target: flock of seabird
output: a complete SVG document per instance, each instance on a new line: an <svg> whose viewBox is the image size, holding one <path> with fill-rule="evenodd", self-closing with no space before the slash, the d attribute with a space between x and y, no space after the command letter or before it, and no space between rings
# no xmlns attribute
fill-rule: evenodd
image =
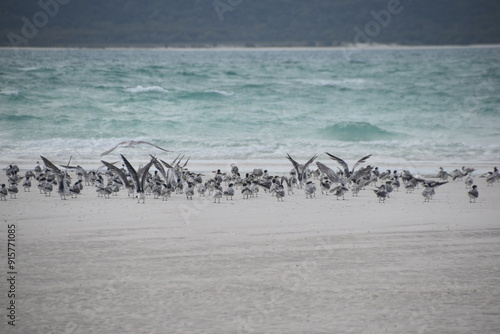
<svg viewBox="0 0 500 334"><path fill-rule="evenodd" d="M405 193L411 193L420 188L425 202L430 202L435 194L435 189L448 183L450 178L455 181L464 179L470 203L476 202L479 195L477 185L473 184L473 168L456 169L450 173L441 168L434 180L426 179L412 175L407 169L401 172L389 170L382 172L374 166L358 167L369 159L371 154L356 161L351 170L344 160L326 152L327 156L339 165L334 169L319 161L317 155L312 156L306 163L300 164L287 153L286 157L291 163L293 168L285 175L269 175L268 170L256 169L242 176L237 166L232 165L231 170L224 173L218 169L209 180L203 180L204 175L190 171L187 167L189 160L179 156L170 163L151 155L149 162L136 168L121 154L122 167L116 165L121 161L111 162L101 160L103 165L96 170L87 171L79 165L75 166L70 164L71 159L67 164L58 166L42 155L43 166L38 163L34 169L28 171L21 178L17 165L11 165L5 169L9 186L2 184L0 190L0 201L6 201L9 194L11 199L17 199L19 183L25 192L30 191L33 182L37 182L40 193L49 197L55 188L61 199L77 197L82 191L84 186L93 187L99 197L109 198L116 195L122 190L126 190L128 196L137 200L138 203L145 203L147 196L166 201L173 195L184 195L188 200L192 200L196 193L200 196L212 196L214 203L220 203L221 197L231 201L239 190L243 199L248 199L258 196L260 191L271 194L279 201L284 201L285 196L293 194L297 191L303 191L307 199L315 198L318 184L323 195L333 194L338 199L344 200L347 191L356 197L361 190L371 187L379 202L383 203L390 197L392 192L404 187ZM488 187L500 180L500 173L496 167L493 171L483 174ZM162 150L168 151L150 143L138 141L121 142L113 148L100 155L106 155L121 145L133 146L139 144L150 144ZM73 180L67 170L73 170L77 180ZM150 171L153 165L156 171ZM312 167L315 161L316 168Z"/></svg>

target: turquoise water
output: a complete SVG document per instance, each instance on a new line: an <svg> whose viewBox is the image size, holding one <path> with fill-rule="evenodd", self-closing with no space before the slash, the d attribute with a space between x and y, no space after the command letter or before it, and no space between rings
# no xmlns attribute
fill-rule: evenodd
<svg viewBox="0 0 500 334"><path fill-rule="evenodd" d="M145 140L198 160L284 159L286 152L300 160L326 151L352 160L371 153L377 161L476 162L500 162L500 47L487 48L461 48L361 50L182 50L0 50L0 160L6 162L33 162L41 155L66 161L72 155L74 161L99 161L99 154L123 140ZM116 159L120 152L133 159L146 159L149 153L163 155L148 145L136 149L124 148L114 151L108 159Z"/></svg>

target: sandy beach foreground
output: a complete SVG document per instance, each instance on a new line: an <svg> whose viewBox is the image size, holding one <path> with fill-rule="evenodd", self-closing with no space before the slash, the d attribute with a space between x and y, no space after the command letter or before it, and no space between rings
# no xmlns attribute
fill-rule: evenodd
<svg viewBox="0 0 500 334"><path fill-rule="evenodd" d="M234 199L215 204L211 197L186 200L185 196L175 194L167 201L148 197L145 204L138 204L123 191L109 199L100 198L92 187L86 187L79 198L62 201L55 191L50 198L40 194L35 185L28 194L21 190L16 199L0 202L3 275L1 287L2 333L500 333L500 183L488 188L484 179L475 176L480 195L477 203L469 203L464 182L456 181L437 188L435 198L425 204L420 189L408 195L401 189L380 205L372 190L362 190L357 198L348 193L344 201L317 193L315 199L306 199L301 189L281 203L263 191L255 198L244 200L238 192ZM7 238L15 236L15 268L8 268ZM11 302L15 302L15 327L8 323ZM15 298L7 296L14 286Z"/></svg>

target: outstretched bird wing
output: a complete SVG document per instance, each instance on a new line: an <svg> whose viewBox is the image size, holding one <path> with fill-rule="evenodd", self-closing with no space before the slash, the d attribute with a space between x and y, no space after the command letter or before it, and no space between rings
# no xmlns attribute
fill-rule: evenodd
<svg viewBox="0 0 500 334"><path fill-rule="evenodd" d="M110 149L100 154L100 157L104 156L110 153L118 147L118 146L128 143L128 141L125 141L121 142L116 145Z"/></svg>
<svg viewBox="0 0 500 334"><path fill-rule="evenodd" d="M100 154L101 157L110 153L114 150L119 146L122 145L127 144L132 147L135 145L140 144L145 144L150 145L166 152L170 152L171 151L162 148L152 143L145 141L123 141L119 143L112 148Z"/></svg>
<svg viewBox="0 0 500 334"><path fill-rule="evenodd" d="M349 177L350 176L350 172L348 166L346 162L340 158L337 157L327 152L325 152L330 158L338 162L344 169L345 177Z"/></svg>
<svg viewBox="0 0 500 334"><path fill-rule="evenodd" d="M152 143L145 141L138 141L135 143L140 144L147 144L157 148L163 151L168 152L172 152L168 150L167 150L156 145Z"/></svg>
<svg viewBox="0 0 500 334"><path fill-rule="evenodd" d="M287 153L287 158L292 164L296 171L297 175L297 176L300 182L302 179L302 172L298 163Z"/></svg>
<svg viewBox="0 0 500 334"><path fill-rule="evenodd" d="M368 155L358 160L354 165L352 169L352 172L354 172L354 171L359 164L360 166L360 164L365 162L369 157L371 157L372 154L371 154L369 155Z"/></svg>
<svg viewBox="0 0 500 334"><path fill-rule="evenodd" d="M134 184L137 192L142 192L141 186L138 175L136 171L126 158L122 155L121 156L127 169L128 170Z"/></svg>
<svg viewBox="0 0 500 334"><path fill-rule="evenodd" d="M124 172L119 168L108 162L101 160L102 163L109 169L119 177L125 187L125 188L129 188L131 186Z"/></svg>
<svg viewBox="0 0 500 334"><path fill-rule="evenodd" d="M57 173L61 173L61 170L54 164L49 160L46 158L42 156L40 156L47 168L51 169L53 172Z"/></svg>
<svg viewBox="0 0 500 334"><path fill-rule="evenodd" d="M303 172L304 174L310 164L319 156L315 155L307 161L303 168Z"/></svg>
<svg viewBox="0 0 500 334"><path fill-rule="evenodd" d="M140 186L141 191L144 191L144 187L146 180L148 172L150 168L153 164L153 160L151 160L151 161L138 171L138 178Z"/></svg>
<svg viewBox="0 0 500 334"><path fill-rule="evenodd" d="M182 154L178 154L178 156L172 161L171 165L174 165L181 155Z"/></svg>
<svg viewBox="0 0 500 334"><path fill-rule="evenodd" d="M159 170L163 177L165 181L166 183L167 181L167 176L165 170L163 166L158 160L157 158L152 155L150 155L152 159L152 161L156 169Z"/></svg>
<svg viewBox="0 0 500 334"><path fill-rule="evenodd" d="M340 179L338 175L336 174L334 170L328 167L322 163L318 161L316 163L321 172L325 174L333 183L339 183L340 181Z"/></svg>
<svg viewBox="0 0 500 334"><path fill-rule="evenodd" d="M428 183L431 188L435 188L437 187L448 183L448 181L441 182L435 181L433 182L428 182Z"/></svg>

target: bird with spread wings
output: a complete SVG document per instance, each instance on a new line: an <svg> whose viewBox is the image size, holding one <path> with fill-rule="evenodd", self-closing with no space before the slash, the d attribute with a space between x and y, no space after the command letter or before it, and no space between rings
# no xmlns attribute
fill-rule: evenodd
<svg viewBox="0 0 500 334"><path fill-rule="evenodd" d="M371 155L371 154L364 157L360 159L356 162L350 171L347 164L344 160L333 155L327 152L325 152L330 158L338 162L343 168L343 172L345 179L345 181L334 171L330 168L323 164L319 162L316 163L321 172L323 172L332 182L337 183L344 183L353 179L359 171L362 174L371 170L371 167L368 167L364 170L359 170L357 173L355 170L360 164L365 162Z"/></svg>
<svg viewBox="0 0 500 334"><path fill-rule="evenodd" d="M120 146L122 146L126 148L133 148L140 144L146 144L154 147L166 152L172 152L170 151L162 148L152 143L145 141L136 141L133 140L129 141L124 141L119 143L112 148L100 154L100 157L104 156L110 153Z"/></svg>
<svg viewBox="0 0 500 334"><path fill-rule="evenodd" d="M287 158L292 164L297 174L297 177L299 181L299 185L302 186L304 181L306 181L307 177L307 174L308 166L319 156L315 155L310 159L303 165L298 164L287 152Z"/></svg>

